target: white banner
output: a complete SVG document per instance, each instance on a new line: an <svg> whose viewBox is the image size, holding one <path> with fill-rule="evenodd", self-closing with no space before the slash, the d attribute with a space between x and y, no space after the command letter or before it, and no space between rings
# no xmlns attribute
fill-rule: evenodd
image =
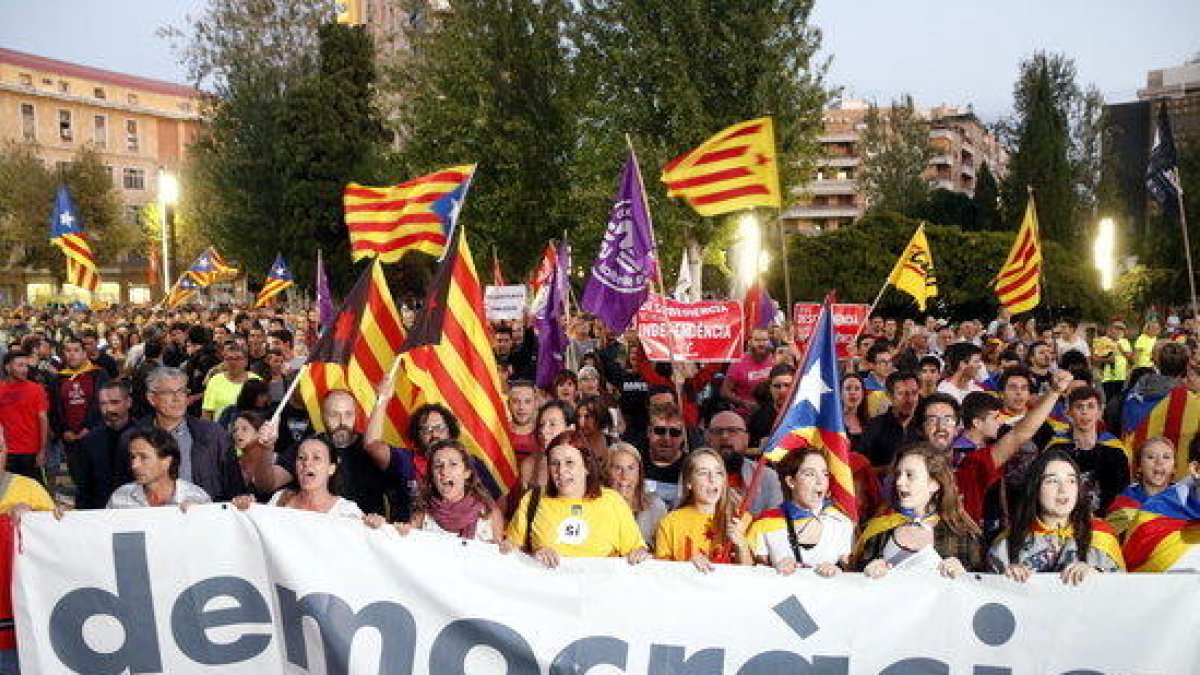
<svg viewBox="0 0 1200 675"><path fill-rule="evenodd" d="M1195 673L1200 663L1200 575L1096 575L1077 588L1046 575L1022 586L998 576L949 580L918 573L895 573L879 581L849 573L825 580L805 571L783 578L770 569L722 567L704 576L687 564L650 562L633 568L621 560L566 560L561 568L548 571L521 554L502 556L492 547L420 532L403 539L393 530L371 531L357 521L262 506L243 514L220 505L180 512L170 508L69 513L60 523L43 514L27 516L22 528L14 588L22 670L29 673L376 673L396 674L615 673L742 675L954 673L1021 674Z"/></svg>
<svg viewBox="0 0 1200 675"><path fill-rule="evenodd" d="M520 319L524 315L527 293L527 287L523 285L494 286L490 285L485 287L485 310L486 318L491 321Z"/></svg>

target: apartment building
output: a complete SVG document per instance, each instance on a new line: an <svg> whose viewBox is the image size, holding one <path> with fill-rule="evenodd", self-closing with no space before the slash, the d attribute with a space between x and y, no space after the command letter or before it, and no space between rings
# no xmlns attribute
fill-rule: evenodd
<svg viewBox="0 0 1200 675"><path fill-rule="evenodd" d="M160 170L177 171L189 144L195 140L203 122L200 115L201 94L191 87L105 70L0 48L0 140L31 143L49 167L70 162L81 146L90 145L98 151L120 195L126 218L135 218L141 207L157 199ZM145 301L150 299L146 259L136 256L124 261L100 260L102 283L97 295L103 301ZM50 270L10 270L0 282L0 303L25 302L57 293Z"/></svg>
<svg viewBox="0 0 1200 675"><path fill-rule="evenodd" d="M861 146L869 104L861 100L848 100L824 112L824 130L819 140L824 149L815 180L792 190L796 202L782 213L783 222L798 233L815 234L847 226L863 215L868 205L857 181L862 165ZM970 109L941 106L917 111L928 124L930 143L935 153L925 173L933 186L973 196L978 169L985 161L996 176L1005 175L1009 153Z"/></svg>

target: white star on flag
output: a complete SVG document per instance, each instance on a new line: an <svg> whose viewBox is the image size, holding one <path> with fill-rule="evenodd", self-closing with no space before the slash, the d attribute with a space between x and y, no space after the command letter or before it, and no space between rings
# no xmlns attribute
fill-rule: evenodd
<svg viewBox="0 0 1200 675"><path fill-rule="evenodd" d="M61 224L66 228L70 228L75 219L69 212L65 212L61 214L59 219Z"/></svg>
<svg viewBox="0 0 1200 675"><path fill-rule="evenodd" d="M821 374L821 362L819 358L812 363L809 369L803 376L797 387L794 402L808 401L816 410L820 410L820 400L822 396L832 390L826 384Z"/></svg>

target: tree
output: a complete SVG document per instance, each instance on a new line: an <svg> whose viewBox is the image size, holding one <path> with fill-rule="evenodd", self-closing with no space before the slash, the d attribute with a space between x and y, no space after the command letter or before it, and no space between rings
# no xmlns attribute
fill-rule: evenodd
<svg viewBox="0 0 1200 675"><path fill-rule="evenodd" d="M975 231L979 229L977 225L978 209L972 198L959 192L939 188L930 192L927 198L910 210L907 215L933 224L958 226L965 231Z"/></svg>
<svg viewBox="0 0 1200 675"><path fill-rule="evenodd" d="M73 160L56 173L47 167L38 156L36 146L11 143L0 149L0 208L0 245L8 251L0 263L0 267L27 266L48 268L61 278L64 274L63 255L49 242L50 218L58 184L65 184L70 190L86 234L101 265L112 263L143 245L146 240L137 223L125 220L120 207L120 201L107 170L94 149L86 146L77 151Z"/></svg>
<svg viewBox="0 0 1200 675"><path fill-rule="evenodd" d="M1069 247L1078 244L1086 233L1086 226L1092 215L1099 175L1099 135L1102 129L1100 114L1103 101L1093 86L1085 94L1076 81L1074 61L1062 55L1039 52L1022 62L1014 93L1015 119L1006 123L1003 129L1008 141L1015 149L1008 166L1009 173L1002 187L1002 209L1005 223L1014 229L1020 221L1027 199L1027 188L1033 188L1042 234Z"/></svg>
<svg viewBox="0 0 1200 675"><path fill-rule="evenodd" d="M456 164L479 163L461 216L477 255L494 245L503 251L511 273L521 274L530 268L547 240L575 228L581 214L572 200L573 180L569 163L576 146L574 120L577 108L564 29L571 16L571 4L565 0L464 0L430 22L416 21L406 35L414 48L386 72L382 94L395 105L394 122L402 141L390 167L389 181L397 182ZM416 0L410 9L418 13L426 3Z"/></svg>
<svg viewBox="0 0 1200 675"><path fill-rule="evenodd" d="M814 0L724 0L582 0L571 35L577 54L577 82L581 91L580 148L574 166L576 203L589 226L578 240L597 241L614 188L628 134L639 154L660 244L664 251L664 269L675 269L684 241L701 244L727 239L735 217L702 219L679 200L668 200L657 177L667 161L691 149L724 127L761 116L773 116L785 206L791 197L787 186L801 184L811 176L821 149L816 139L822 130L822 113L831 93L823 82L827 64L816 59L822 34L809 22Z"/></svg>
<svg viewBox="0 0 1200 675"><path fill-rule="evenodd" d="M928 126L918 115L911 95L905 95L885 110L870 105L866 118L866 129L863 135L863 163L859 176L859 182L866 196L869 210L879 212L914 213L930 195L930 185L924 174L935 151L930 144Z"/></svg>
<svg viewBox="0 0 1200 675"><path fill-rule="evenodd" d="M981 165L976 177L976 184L973 199L976 215L974 230L985 231L1003 230L1003 226L1000 212L1000 195L999 186L988 164L985 160Z"/></svg>

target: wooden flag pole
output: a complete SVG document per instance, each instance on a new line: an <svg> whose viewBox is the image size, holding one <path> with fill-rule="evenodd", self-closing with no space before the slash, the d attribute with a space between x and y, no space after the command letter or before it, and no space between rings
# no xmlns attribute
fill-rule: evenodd
<svg viewBox="0 0 1200 675"><path fill-rule="evenodd" d="M1193 316L1196 321L1200 323L1200 304L1197 299L1197 293L1189 238L1187 221L1181 180L1180 178L1176 193L1186 262Z"/></svg>

